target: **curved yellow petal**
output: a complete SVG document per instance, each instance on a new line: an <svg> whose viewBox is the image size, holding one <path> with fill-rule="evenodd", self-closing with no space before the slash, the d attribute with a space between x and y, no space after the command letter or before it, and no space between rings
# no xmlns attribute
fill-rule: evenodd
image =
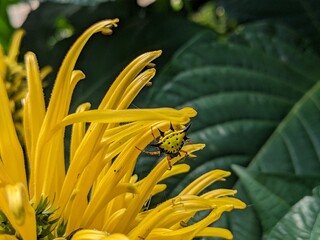
<svg viewBox="0 0 320 240"><path fill-rule="evenodd" d="M9 49L8 56L10 62L17 62L17 58L19 54L20 47L21 41L25 33L25 31L21 29L19 29L14 32Z"/></svg>
<svg viewBox="0 0 320 240"><path fill-rule="evenodd" d="M61 206L59 210L63 212L62 216L68 223L66 232L71 232L72 230L80 227L80 223L82 219L83 213L87 207L88 203L88 196L93 183L99 173L99 171L103 165L99 161L101 156L97 155L94 159L84 170L78 177L78 181L72 192L72 198L71 196L66 207Z"/></svg>
<svg viewBox="0 0 320 240"><path fill-rule="evenodd" d="M145 53L139 56L135 59L128 65L126 67L118 76L111 86L103 99L100 104L98 109L102 110L103 109L118 109L119 102L121 101L123 95L127 90L129 86L143 69L149 65L152 61L160 56L163 51L159 50ZM138 92L139 86L136 91Z"/></svg>
<svg viewBox="0 0 320 240"><path fill-rule="evenodd" d="M90 226L90 225L94 219L96 214L102 206L104 206L108 200L112 199L112 196L114 191L114 187L120 182L124 175L133 170L134 165L136 161L126 161L129 159L137 159L137 157L133 154L134 150L133 144L137 141L138 135L134 138L130 139L130 141L123 146L123 151L119 155L114 161L110 169L103 177L99 183L95 186L95 190L94 194L91 199L86 210L83 214L83 219L82 226Z"/></svg>
<svg viewBox="0 0 320 240"><path fill-rule="evenodd" d="M129 240L129 238L123 234L110 234L106 232L99 231L97 230L96 230L85 229L77 231L72 237L72 240Z"/></svg>
<svg viewBox="0 0 320 240"><path fill-rule="evenodd" d="M168 200L165 202L159 205L154 209L133 229L129 232L128 236L132 239L137 239L139 235L141 237L146 237L152 230L154 228L161 226L161 224L166 218L170 218L171 213L184 212L192 212L194 213L202 210L211 209L211 204L206 200L196 196L190 195L182 196L172 199ZM118 227L121 229L121 226Z"/></svg>
<svg viewBox="0 0 320 240"><path fill-rule="evenodd" d="M144 204L149 198L152 191L154 187L159 181L165 172L168 171L168 165L166 157L155 166L144 180L139 186L139 190L140 194L139 194L131 201L129 207L128 205L128 210L123 218L122 224L118 226L117 230L121 232L126 230L130 224L130 223L134 221L135 217L139 212L142 208ZM204 144L191 144L193 145L188 145L183 148L189 153L202 149L204 146ZM171 159L172 165L184 156L182 156Z"/></svg>
<svg viewBox="0 0 320 240"><path fill-rule="evenodd" d="M1 45L0 46L0 79L5 79L5 77L7 73L7 64L5 60L5 54L3 49Z"/></svg>
<svg viewBox="0 0 320 240"><path fill-rule="evenodd" d="M159 181L161 181L168 178L172 177L172 176L188 172L190 170L190 166L187 164L181 164L177 165L174 165L170 171L166 171L162 176Z"/></svg>
<svg viewBox="0 0 320 240"><path fill-rule="evenodd" d="M197 237L217 237L227 239L233 239L233 235L232 234L228 229L220 228L210 227L206 227L195 235Z"/></svg>
<svg viewBox="0 0 320 240"><path fill-rule="evenodd" d="M187 235L189 234L178 234L173 230L168 229L164 228L155 228L146 239L147 240L161 240L165 237L167 239L178 240L182 240L193 239L193 237L189 236ZM199 232L199 233L195 234L195 237L216 237L226 239L233 239L233 237L232 233L228 230L223 228L219 228L207 227Z"/></svg>
<svg viewBox="0 0 320 240"><path fill-rule="evenodd" d="M0 238L2 240L19 240L19 239L12 235L2 234L1 233Z"/></svg>
<svg viewBox="0 0 320 240"><path fill-rule="evenodd" d="M104 224L102 228L102 230L110 232L114 232L114 227L118 225L119 224L122 217L125 214L126 210L125 208L122 208L114 212L111 216L106 219Z"/></svg>
<svg viewBox="0 0 320 240"><path fill-rule="evenodd" d="M179 195L192 194L197 194L210 185L216 181L220 181L225 179L223 178L231 175L231 173L230 172L221 170L214 170L204 174L195 180L191 183L185 188L181 191Z"/></svg>
<svg viewBox="0 0 320 240"><path fill-rule="evenodd" d="M81 142L85 134L86 128L86 122L81 122L73 124L72 129L71 139L70 150L70 161L72 161L74 157L75 153ZM89 103L83 103L85 104L81 104L77 109L76 112L83 112L88 110L91 108L91 104Z"/></svg>
<svg viewBox="0 0 320 240"><path fill-rule="evenodd" d="M151 231L147 238L148 239L160 239L161 235L164 236L163 234L165 234L165 238L175 240L179 239L192 240L195 236L209 225L219 219L221 215L224 211L230 211L232 208L232 206L224 206L217 209L211 211L211 213L205 218L194 224L175 230L160 229L156 229L153 231ZM137 238L132 238L135 239L139 239Z"/></svg>
<svg viewBox="0 0 320 240"><path fill-rule="evenodd" d="M118 105L117 108L118 109L124 109L128 108L138 94L147 83L155 76L156 70L153 68L146 70L137 76L131 83L127 88L120 100Z"/></svg>
<svg viewBox="0 0 320 240"><path fill-rule="evenodd" d="M214 189L216 190L212 190L202 195L201 196L205 198L216 198L230 196L234 196L237 192L237 190L229 189Z"/></svg>
<svg viewBox="0 0 320 240"><path fill-rule="evenodd" d="M240 200L235 198L229 197L225 197L221 198L217 198L211 199L210 200L213 205L220 206L224 206L228 205L229 206L234 206L232 207L238 209L242 209L246 208L246 204Z"/></svg>
<svg viewBox="0 0 320 240"><path fill-rule="evenodd" d="M44 66L46 67L41 68L40 73L40 77L42 81L47 75L49 75L52 71L52 67L48 66Z"/></svg>
<svg viewBox="0 0 320 240"><path fill-rule="evenodd" d="M16 94L9 102L3 80L8 63L10 72L15 74L11 89L24 85L24 67L16 61L23 32L17 31L7 58L0 47L0 132L0 210L7 217L16 236L1 235L0 239L20 239L36 240L37 231L43 227L40 222L36 223L39 214L48 214L52 224L52 238L63 235L55 240L70 239L124 239L171 239L191 239L197 236L215 236L231 238L232 234L228 230L206 227L221 217L223 212L246 207L242 201L232 197L237 191L225 189L212 190L197 197L208 185L229 175L227 171L217 170L205 174L194 181L176 197L168 200L153 208L145 206L153 195L164 190L167 186L159 182L165 179L187 171L191 168L186 164L173 165L187 156L194 157L193 153L203 148L204 144L187 144L182 148L181 155L170 159L166 156L158 162L148 175L141 180L134 174L137 160L143 149L160 135L160 130L165 132L172 124L176 130L188 123L197 113L193 108L188 107L178 110L170 108L144 109L127 109L142 88L149 85L156 72L153 61L162 54L161 50L144 53L132 61L119 75L106 93L98 108L90 111L90 104L86 103L80 106L75 113L68 114L72 96L77 83L85 77L83 71L73 69L82 49L93 33L111 34L119 19L99 21L83 33L68 52L59 70L47 111L43 96L41 80L51 69L45 68L39 71L36 56L29 51L25 56L26 73L28 80L28 91L24 90ZM14 117L24 118L24 127L19 121L15 129L24 129L24 133L28 159L30 167L29 197L26 190L27 185L23 154L15 130L10 111L16 110L14 104L24 98L26 93L24 113L20 110L15 113ZM70 165L65 167L65 130L68 125L72 125L72 136L70 150ZM207 217L191 225L187 223L198 212L204 210L212 210ZM61 226L67 231L60 235ZM173 166L169 171L168 160ZM46 201L51 204L46 207Z"/></svg>
<svg viewBox="0 0 320 240"><path fill-rule="evenodd" d="M151 121L168 120L166 121L185 123L191 119L186 115L182 115L180 111L175 109L167 108L158 108L156 109L136 109L114 110L89 110L84 112L80 112L68 115L59 124L56 128L61 128L74 123L83 122L109 123L123 123L137 121Z"/></svg>
<svg viewBox="0 0 320 240"><path fill-rule="evenodd" d="M97 23L92 26L83 33L76 41L68 52L60 68L57 76L52 94L48 108L47 116L48 120L45 124L54 124L62 118L67 112L66 105L62 106L58 105L57 102L62 102L70 95L71 79L75 64L84 46L91 36L96 33L99 32L111 31L111 28L115 26L119 20L115 19L113 20L104 20ZM57 120L52 120L51 118L55 119Z"/></svg>
<svg viewBox="0 0 320 240"><path fill-rule="evenodd" d="M115 233L116 234L112 234L104 238L103 240L130 240L127 236L123 234Z"/></svg>
<svg viewBox="0 0 320 240"><path fill-rule="evenodd" d="M29 164L32 176L35 168L35 152L40 130L44 119L45 113L45 105L41 79L37 61L35 54L29 51L25 56L25 64L27 73L28 83L28 93L26 97L25 103L24 114L24 121L25 139L28 156ZM30 186L34 184L34 179L32 177Z"/></svg>
<svg viewBox="0 0 320 240"><path fill-rule="evenodd" d="M4 83L4 79L0 78L0 132L0 155L2 162L2 166L11 178L11 184L14 184L20 182L27 186L26 176L25 169L24 158L21 146L17 136L11 113L9 101Z"/></svg>
<svg viewBox="0 0 320 240"><path fill-rule="evenodd" d="M36 225L35 214L34 210L29 203L29 201L26 189L24 185L19 183L15 185L6 185L4 188L0 189L0 204L1 210L7 217L14 228L23 239L36 240Z"/></svg>
<svg viewBox="0 0 320 240"><path fill-rule="evenodd" d="M66 200L70 194L70 189L76 182L76 177L83 169L90 160L90 156L92 156L92 153L96 151L97 146L101 140L103 136L105 131L110 125L106 124L92 123L89 128L77 150L75 153L74 158L78 158L77 164L74 166L72 161L69 169L73 169L67 173L65 182L68 182L68 186L62 187L62 194L63 198L61 204L64 205L66 204ZM161 51L157 51L148 53L142 55L132 62L119 76L109 90L100 105L98 109L104 109L111 108L115 103L115 102L119 103L118 99L119 100L130 84L141 70L145 68L150 62L161 54ZM88 120L82 119L78 121L86 121ZM96 115L94 118L97 119ZM111 125L114 126L114 123Z"/></svg>
<svg viewBox="0 0 320 240"><path fill-rule="evenodd" d="M64 168L63 146L64 132L63 128L51 138L48 143L48 134L56 124L62 120L68 113L72 93L76 83L78 81L84 77L83 73L79 71L74 71L74 67L78 57L84 46L89 39L94 33L101 32L105 34L110 34L112 26L116 26L118 19L106 20L98 22L85 31L76 41L68 52L59 70L52 93L46 115L44 119L42 127L40 131L39 138L37 145L36 152L34 178L40 184L34 184L34 191L37 202L42 194L51 195L50 189L53 187L60 190L62 186L60 182L52 179L53 174L50 174L50 170L56 172L60 178L65 173L61 172Z"/></svg>

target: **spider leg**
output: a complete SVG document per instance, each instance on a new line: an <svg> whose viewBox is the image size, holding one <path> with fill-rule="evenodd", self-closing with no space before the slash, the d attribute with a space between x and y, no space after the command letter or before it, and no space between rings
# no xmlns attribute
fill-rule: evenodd
<svg viewBox="0 0 320 240"><path fill-rule="evenodd" d="M142 152L152 156L160 156L161 152L159 151L152 152L150 151L143 150L139 148L136 146L136 150L137 149Z"/></svg>
<svg viewBox="0 0 320 240"><path fill-rule="evenodd" d="M185 154L183 158L182 157L182 161L186 161L184 160L188 157L193 159L196 157L189 155L187 151L181 149L180 152L184 153Z"/></svg>

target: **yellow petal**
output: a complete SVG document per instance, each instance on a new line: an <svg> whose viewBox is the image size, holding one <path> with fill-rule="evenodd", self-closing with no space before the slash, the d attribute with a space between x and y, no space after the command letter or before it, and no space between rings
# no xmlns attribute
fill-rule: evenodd
<svg viewBox="0 0 320 240"><path fill-rule="evenodd" d="M36 240L36 226L35 213L33 207L29 203L29 201L26 190L24 184L19 183L15 185L7 185L1 189L0 194L0 204L2 212L6 215L12 225L22 238L25 239Z"/></svg>
<svg viewBox="0 0 320 240"><path fill-rule="evenodd" d="M236 194L237 192L237 190L229 189L215 189L217 190L213 190L206 193L202 195L202 197L207 198L216 198L228 196L232 196Z"/></svg>
<svg viewBox="0 0 320 240"><path fill-rule="evenodd" d="M5 60L6 56L5 58L5 54L1 45L0 46L0 79L5 79L7 72L7 64Z"/></svg>
<svg viewBox="0 0 320 240"><path fill-rule="evenodd" d="M117 109L124 109L128 108L131 103L132 103L134 99L146 84L154 77L156 72L155 69L152 68L145 71L138 75L131 83L126 90L121 98L121 99L118 106L117 105Z"/></svg>
<svg viewBox="0 0 320 240"><path fill-rule="evenodd" d="M128 240L130 239L126 236L122 234L109 234L109 233L96 230L92 230L86 229L84 230L80 230L75 233L72 238L72 240Z"/></svg>
<svg viewBox="0 0 320 240"><path fill-rule="evenodd" d="M93 195L89 204L86 210L83 215L83 219L82 226L89 226L94 219L96 214L99 210L103 206L111 199L114 197L115 189L114 189L118 184L125 174L130 173L133 169L135 161L126 161L129 159L136 159L133 153L134 152L133 145L137 140L140 136L136 136L136 138L132 138L128 143L124 144L123 150L119 155L114 161L110 169L103 177L100 182L96 185L94 195Z"/></svg>
<svg viewBox="0 0 320 240"><path fill-rule="evenodd" d="M103 240L130 240L127 236L123 234L115 233L116 234L111 234L111 235L104 238Z"/></svg>
<svg viewBox="0 0 320 240"><path fill-rule="evenodd" d="M42 125L45 114L45 106L44 97L42 89L42 83L40 77L40 73L38 67L37 60L35 54L28 52L25 56L25 63L27 72L28 84L28 92L25 103L24 119L25 133L25 139L28 155L29 165L33 174L35 154L36 145L38 140L40 129Z"/></svg>
<svg viewBox="0 0 320 240"><path fill-rule="evenodd" d="M232 234L229 230L222 228L206 227L198 233L197 232L196 237L217 237L227 239L233 239L233 235Z"/></svg>
<svg viewBox="0 0 320 240"><path fill-rule="evenodd" d="M68 222L66 231L67 233L75 229L79 228L82 216L88 204L88 195L93 182L95 178L96 172L100 166L94 161L86 168L79 178L79 180L73 191L72 197L69 200L68 204L66 208L60 209L64 211L63 215L63 219Z"/></svg>
<svg viewBox="0 0 320 240"><path fill-rule="evenodd" d="M111 86L100 104L98 109L102 110L103 109L118 109L119 102L122 98L123 94L126 92L128 87L131 83L143 69L147 66L155 59L161 55L162 51L160 50L158 51L148 52L141 55L132 61L118 76Z"/></svg>
<svg viewBox="0 0 320 240"><path fill-rule="evenodd" d="M62 118L67 112L67 104L60 105L56 102L68 102L68 96L70 96L72 90L71 87L71 83L72 73L74 69L75 64L84 46L89 39L92 35L98 32L110 31L113 26L116 26L118 19L112 20L104 20L97 23L92 26L83 33L77 40L70 49L67 54L60 68L57 76L52 94L48 108L48 112L47 114L48 118L48 122L45 124L54 124Z"/></svg>
<svg viewBox="0 0 320 240"><path fill-rule="evenodd" d="M40 71L40 78L43 79L52 72L52 67L48 66L43 67Z"/></svg>
<svg viewBox="0 0 320 240"><path fill-rule="evenodd" d="M70 150L70 161L72 161L74 157L75 153L81 142L85 134L86 128L86 122L81 122L73 124L72 129L71 139ZM91 105L90 103L86 103L81 105L77 108L76 112L82 112L86 111L90 109Z"/></svg>
<svg viewBox="0 0 320 240"><path fill-rule="evenodd" d="M170 214L180 212L191 212L195 213L195 212L212 208L209 202L196 196L188 195L190 196L183 196L168 200L165 202L159 205L154 209L133 229L129 232L128 236L132 239L137 239L138 236L142 237L146 237L150 232L154 228L160 226L166 218L170 218ZM124 227L121 224L120 229Z"/></svg>
<svg viewBox="0 0 320 240"><path fill-rule="evenodd" d="M159 193L160 192L164 191L167 187L167 185L165 184L157 184L153 189L150 195L151 197Z"/></svg>
<svg viewBox="0 0 320 240"><path fill-rule="evenodd" d="M104 225L102 228L102 230L110 232L114 232L114 227L118 225L119 224L122 217L126 211L125 207L114 212L110 217L106 218Z"/></svg>
<svg viewBox="0 0 320 240"><path fill-rule="evenodd" d="M192 194L197 194L203 190L208 186L217 181L222 180L226 177L230 175L231 175L231 173L226 171L220 170L214 170L204 174L191 183L184 189L181 191L179 195Z"/></svg>
<svg viewBox="0 0 320 240"><path fill-rule="evenodd" d="M117 230L120 231L124 231L130 224L130 222L133 222L136 216L140 210L143 206L147 199L149 199L151 193L154 187L159 181L165 172L168 171L168 165L166 157L155 166L144 180L139 186L139 190L140 194L139 194L131 201L129 207L128 205L128 210L123 218L122 223ZM203 148L205 144L191 144L193 145L188 145L183 148L185 150L189 153L196 151ZM184 157L182 153L182 156L171 159L172 165L180 159ZM139 145L138 142L135 144Z"/></svg>
<svg viewBox="0 0 320 240"><path fill-rule="evenodd" d="M35 161L35 166L36 166L33 177L38 184L34 184L34 191L36 199L36 203L40 198L41 194L48 195L52 195L52 188L56 188L59 193L62 187L59 181L64 172L64 151L63 147L64 135L64 129L62 129L52 137L52 135L48 134L56 124L62 120L68 114L71 98L71 96L76 83L85 76L81 71L74 71L75 64L85 44L93 34L99 32L106 33L110 33L112 27L117 25L118 19L113 20L106 20L96 23L84 32L77 40L68 52L59 70L52 93L46 115L41 128L37 145ZM54 175L53 172L58 174L59 179L53 180Z"/></svg>
<svg viewBox="0 0 320 240"><path fill-rule="evenodd" d="M155 228L146 239L147 240L161 240L165 237L167 239L178 240L182 240L193 239L189 236L184 234L179 235L174 232L173 230L161 228ZM197 237L216 237L226 239L233 239L233 235L232 234L229 230L221 228L219 228L207 227L195 235Z"/></svg>
<svg viewBox="0 0 320 240"><path fill-rule="evenodd" d="M192 225L187 226L180 229L174 230L160 229L163 231L160 231L156 229L150 233L147 239L161 239L159 238L162 234L162 238L164 233L166 238L167 239L177 240L179 239L192 240L195 236L209 225L219 219L221 215L224 211L229 211L233 208L230 206L225 206L217 209L211 211L211 212L207 217Z"/></svg>
<svg viewBox="0 0 320 240"><path fill-rule="evenodd" d="M102 177L107 180L100 181L111 181L110 187L112 187L113 181L119 181L125 172L131 177L130 172L133 170L137 156L140 152L134 147L142 145L139 143L142 142L146 145L153 136L149 132L145 132L143 128L140 127L141 123L137 121L136 125L135 134L123 140L118 138L111 142L113 144L122 143L112 151L112 145L108 149L108 158L111 159L117 155L119 160L114 161L112 172ZM89 128L80 145L75 153L74 158L78 160L73 165L73 161L72 161L65 179L65 183L69 183L62 188L61 199L59 205L61 207L65 206L66 202L70 195L72 189L76 183L78 176L82 173L84 168L96 153L100 146L98 139L102 137L104 132L103 129L107 126L97 125L93 125L96 127ZM128 115L127 119L124 121L133 120L140 120L141 116L138 111L131 110L111 110L99 111L105 114L112 113L108 117L108 121L114 122L117 121L122 121ZM159 109L154 111L161 113L161 119L167 119L172 116L176 118L175 121L188 120L188 116L181 116L180 111L172 109ZM87 115L90 111L75 113L81 115ZM105 188L101 188L101 194L104 194L108 192ZM150 114L150 110L146 110L150 117L153 119L155 114ZM87 209L86 214L93 216L91 211ZM127 131L121 131L120 134L127 134ZM152 122L148 120L149 124L148 131L152 123ZM149 118L143 115L142 119ZM131 159L134 161L129 161L129 165L127 159ZM141 200L142 206L145 199ZM94 205L88 205L89 209ZM85 119L81 119L81 121L88 121ZM167 166L165 164L164 169L166 170ZM116 172L116 178L113 176ZM98 189L96 186L94 192Z"/></svg>
<svg viewBox="0 0 320 240"><path fill-rule="evenodd" d="M8 56L10 62L17 62L17 58L19 54L19 51L22 38L25 33L25 31L21 29L15 31L13 36L12 41L10 45Z"/></svg>
<svg viewBox="0 0 320 240"><path fill-rule="evenodd" d="M17 136L11 113L9 101L4 83L4 80L0 78L0 140L0 154L2 161L3 165L2 166L11 178L12 182L9 182L12 184L20 182L26 186L26 180L25 169L24 158L21 146Z"/></svg>
<svg viewBox="0 0 320 240"><path fill-rule="evenodd" d="M2 234L1 233L0 239L3 240L19 240L19 239L12 235Z"/></svg>
<svg viewBox="0 0 320 240"><path fill-rule="evenodd" d="M83 214L82 222L81 225L84 226L91 226L91 224L95 218L98 212L100 212L103 206L104 206L112 199L120 194L127 193L129 192L137 194L138 193L138 189L132 184L126 183L119 183L119 184L113 187L112 188L112 191L107 191L104 193L101 191L97 190L94 196L92 196L87 208ZM112 186L112 181L110 184Z"/></svg>
<svg viewBox="0 0 320 240"><path fill-rule="evenodd" d="M191 119L186 115L182 115L180 111L175 109L167 108L158 108L156 109L136 109L114 110L91 110L83 112L80 112L68 115L63 120L55 129L64 127L71 124L79 122L85 122L108 123L121 123L137 121L154 121L165 120L173 122L177 122L186 123Z"/></svg>
<svg viewBox="0 0 320 240"><path fill-rule="evenodd" d="M210 199L210 202L211 200L213 206L231 206L234 208L238 209L242 209L246 208L246 204L240 200L235 198L227 197L223 197L225 198L218 198Z"/></svg>
<svg viewBox="0 0 320 240"><path fill-rule="evenodd" d="M190 170L190 166L187 164L181 164L177 165L174 165L170 171L166 171L160 179L161 182L163 180L169 178L176 175L188 172Z"/></svg>

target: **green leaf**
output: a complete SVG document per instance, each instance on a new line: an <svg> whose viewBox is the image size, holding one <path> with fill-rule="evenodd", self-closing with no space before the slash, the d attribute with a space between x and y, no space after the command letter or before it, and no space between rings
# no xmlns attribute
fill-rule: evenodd
<svg viewBox="0 0 320 240"><path fill-rule="evenodd" d="M298 177L318 174L320 165L318 152L320 148L320 119L318 99L320 95L318 83L320 59L309 49L301 49L281 35L278 39L275 32L266 27L259 32L244 28L239 33L230 35L230 40L219 41L214 33L206 32L198 35L178 51L164 70L155 78L153 86L147 97L147 103L149 107L168 106L179 108L185 106L195 107L199 114L193 121L189 136L194 143L203 142L207 145L204 151L197 153L198 158L194 160L187 159L186 162L192 166L190 173L178 176L175 183L168 183L167 196L173 196L191 180L190 176L195 178L204 173L196 170L204 169L212 163L223 161L226 165L222 166L227 169L238 161L245 167L250 161L249 168L269 174L281 174L265 179L257 179L254 190L262 187L267 190L262 196L268 195L274 184L286 186L293 181L289 176ZM278 192L273 193L273 202L280 206L270 211L264 205L252 204L251 196L241 184L237 183L233 187L239 190L239 197L249 204L248 210L231 213L227 219L219 223L232 230L236 239L259 239L289 210L291 205L308 193L301 190L305 186L292 188L290 192L284 195Z"/></svg>
<svg viewBox="0 0 320 240"><path fill-rule="evenodd" d="M290 207L304 196L310 194L312 189L320 183L320 178L305 176L306 177L284 174L263 174L258 172L246 170L243 168L235 165L233 168L239 177L246 190L259 217L265 232L269 232L272 227L289 211Z"/></svg>
<svg viewBox="0 0 320 240"><path fill-rule="evenodd" d="M221 5L225 10L228 17L237 21L241 24L254 22L265 21L278 25L285 25L293 29L302 36L304 36L310 40L313 47L319 52L320 26L320 2L316 0L296 0L298 1L284 0L280 1L274 0L259 0L261 1L249 0L242 1L234 0L220 0Z"/></svg>
<svg viewBox="0 0 320 240"><path fill-rule="evenodd" d="M11 36L13 32L13 28L10 23L7 10L10 5L18 1L16 0L2 0L0 3L0 44L3 48L7 50L11 37Z"/></svg>
<svg viewBox="0 0 320 240"><path fill-rule="evenodd" d="M307 196L302 199L290 209L290 210L276 225L267 236L266 240L283 239L306 239L315 240L319 239L320 235L320 222L319 218L320 210L320 187L316 187L313 192L313 196Z"/></svg>
<svg viewBox="0 0 320 240"><path fill-rule="evenodd" d="M258 153L252 162L251 167L266 172L289 172L301 175L302 174L311 174L318 175L320 169L319 154L320 134L318 126L320 122L319 109L320 100L319 96L320 90L320 83L316 83L304 96L304 97L295 104L288 114L278 126L272 135Z"/></svg>

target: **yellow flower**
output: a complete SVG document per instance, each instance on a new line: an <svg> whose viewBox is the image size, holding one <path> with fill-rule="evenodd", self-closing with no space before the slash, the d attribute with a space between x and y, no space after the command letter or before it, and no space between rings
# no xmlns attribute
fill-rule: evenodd
<svg viewBox="0 0 320 240"><path fill-rule="evenodd" d="M7 55L5 55L4 50L0 44L0 76L4 81L6 89L9 99L11 112L13 117L17 133L20 141L23 142L24 140L23 131L24 133L22 120L23 118L23 102L26 95L27 89L27 84L26 77L25 68L23 64L18 62L19 49L23 35L25 34L23 30L19 29L13 35L10 47ZM51 67L44 67L41 72L41 80L51 71Z"/></svg>
<svg viewBox="0 0 320 240"><path fill-rule="evenodd" d="M207 186L230 175L229 172L218 170L210 171L194 181L177 196L164 202L153 209L145 209L144 205L149 198L165 189L166 185L159 183L164 179L189 170L188 164L175 164L187 154L193 157L193 152L203 148L205 144L192 144L184 146L181 155L171 159L173 167L170 171L165 156L144 179L140 179L133 173L135 164L140 153L138 149L144 149L153 139L151 129L167 130L171 124L177 128L182 128L197 114L193 108L177 110L170 108L144 109L127 109L140 90L149 83L155 74L153 60L160 56L161 51L148 52L136 58L122 71L105 95L97 109L91 110L89 102L81 104L75 113L68 114L73 91L77 83L86 76L79 70L74 70L76 61L82 49L91 36L95 33L112 34L112 28L117 25L118 19L99 21L83 33L68 52L59 70L49 104L46 109L43 96L40 73L37 64L36 56L30 52L25 55L25 63L28 86L23 116L26 153L24 154L15 130L8 97L2 74L0 78L0 219L0 238L32 240L39 239L164 239L191 239L197 236L216 236L231 239L232 235L229 230L207 226L219 219L223 212L245 207L244 203L233 197L235 190L218 189L199 195ZM72 136L70 144L70 164L66 167L64 152L64 140L65 127L72 125ZM194 224L188 224L189 220L198 212L204 210L212 210L207 217ZM25 174L27 166L29 175ZM160 134L154 131L156 137Z"/></svg>

